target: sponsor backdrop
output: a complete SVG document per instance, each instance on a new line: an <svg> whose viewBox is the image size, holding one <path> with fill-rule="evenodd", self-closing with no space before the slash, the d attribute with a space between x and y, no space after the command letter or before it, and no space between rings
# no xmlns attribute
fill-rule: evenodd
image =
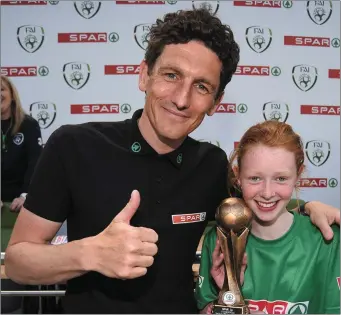
<svg viewBox="0 0 341 315"><path fill-rule="evenodd" d="M135 110L144 106L144 94L138 90L138 66L144 55L146 44L146 36L152 23L167 12L203 6L208 7L233 29L241 50L241 61L235 76L227 87L224 99L216 114L206 119L203 124L192 136L198 140L209 141L221 147L229 154L247 128L254 123L270 119L289 122L304 139L307 171L299 184L301 188L300 197L309 200L321 200L340 208L340 196L338 186L340 179L340 30L340 3L336 1L118 1L103 1L1 1L2 30L1 35L1 74L11 76L19 91L25 108L40 123L44 144L55 129L64 124L75 124L90 121L114 121L130 118Z"/></svg>

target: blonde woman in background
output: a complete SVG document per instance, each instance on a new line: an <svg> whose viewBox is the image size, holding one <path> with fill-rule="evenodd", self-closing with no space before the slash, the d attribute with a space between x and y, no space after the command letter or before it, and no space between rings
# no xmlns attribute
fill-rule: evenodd
<svg viewBox="0 0 341 315"><path fill-rule="evenodd" d="M33 171L42 149L41 131L38 122L24 112L20 100L18 92L13 83L6 76L1 76L1 201L4 203L9 202L11 211L19 211L24 202Z"/></svg>
<svg viewBox="0 0 341 315"><path fill-rule="evenodd" d="M33 171L42 150L41 132L38 122L26 114L21 104L18 92L16 88L9 78L1 75L1 252L5 251L19 211L24 203L26 195ZM23 297L1 297L1 313L20 312L25 309L25 312L33 313L35 309L34 305L37 304L37 298L27 297L23 300ZM31 289L28 287L15 283L8 279L2 279L1 284L3 290L18 290Z"/></svg>

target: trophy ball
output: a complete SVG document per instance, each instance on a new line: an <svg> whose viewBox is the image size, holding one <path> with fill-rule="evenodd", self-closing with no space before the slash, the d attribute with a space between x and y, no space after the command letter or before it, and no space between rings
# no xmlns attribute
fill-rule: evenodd
<svg viewBox="0 0 341 315"><path fill-rule="evenodd" d="M232 230L235 234L242 233L245 229L250 227L253 214L251 210L242 199L238 198L228 198L223 200L217 209L215 217L218 225L225 231Z"/></svg>

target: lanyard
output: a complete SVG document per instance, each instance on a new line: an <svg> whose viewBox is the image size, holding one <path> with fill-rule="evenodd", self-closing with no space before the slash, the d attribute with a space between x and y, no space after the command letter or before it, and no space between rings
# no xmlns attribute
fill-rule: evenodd
<svg viewBox="0 0 341 315"><path fill-rule="evenodd" d="M1 132L1 149L3 152L7 152L7 146L6 142L7 138L7 134L11 128L12 124L12 121L11 123L6 132L7 133L3 133L2 129Z"/></svg>
<svg viewBox="0 0 341 315"><path fill-rule="evenodd" d="M4 134L1 130L1 137L2 147L2 151L7 152L6 139L6 134Z"/></svg>

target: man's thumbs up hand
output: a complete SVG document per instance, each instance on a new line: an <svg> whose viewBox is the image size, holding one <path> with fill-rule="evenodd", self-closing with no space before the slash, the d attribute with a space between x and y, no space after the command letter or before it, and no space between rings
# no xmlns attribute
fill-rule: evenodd
<svg viewBox="0 0 341 315"><path fill-rule="evenodd" d="M90 255L89 260L91 261L89 269L95 271L99 272L106 276L121 279L133 279L147 274L147 268L153 264L154 260L153 256L157 253L157 248L156 243L158 239L157 233L152 229L141 227L134 227L130 225L130 221L138 209L140 202L140 195L138 191L134 190L129 201L123 209L119 212L106 229L97 235L89 239L89 243Z"/></svg>
<svg viewBox="0 0 341 315"><path fill-rule="evenodd" d="M131 197L129 201L126 205L121 211L114 219L113 221L117 223L119 222L123 222L129 224L130 224L130 221L136 212L140 204L140 195L138 191L134 190L131 195Z"/></svg>

